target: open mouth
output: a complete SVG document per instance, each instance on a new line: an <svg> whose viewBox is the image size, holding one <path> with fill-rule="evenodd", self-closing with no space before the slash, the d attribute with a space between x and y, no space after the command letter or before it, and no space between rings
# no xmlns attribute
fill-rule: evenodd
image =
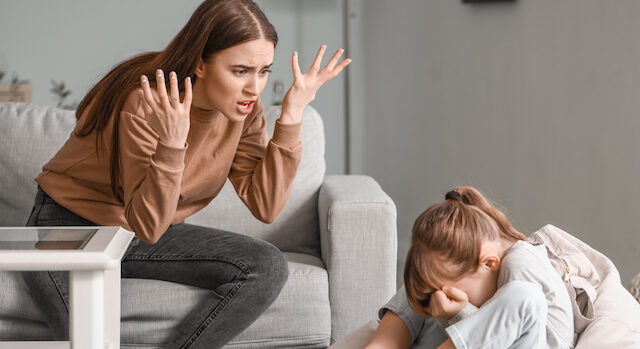
<svg viewBox="0 0 640 349"><path fill-rule="evenodd" d="M245 101L237 102L238 110L241 114L249 114L251 111L255 102L254 100L249 100Z"/></svg>

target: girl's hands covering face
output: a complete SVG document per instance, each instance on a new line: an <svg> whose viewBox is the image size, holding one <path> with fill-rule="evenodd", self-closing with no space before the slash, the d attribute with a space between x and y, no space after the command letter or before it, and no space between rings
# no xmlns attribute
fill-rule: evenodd
<svg viewBox="0 0 640 349"><path fill-rule="evenodd" d="M177 77L176 73L172 71L169 75L170 85L170 90L168 95L165 83L164 73L159 68L156 72L156 82L157 95L153 94L148 80L145 75L141 76L142 98L147 121L159 136L159 141L166 145L178 148L184 147L188 134L190 126L190 111L192 99L192 89L190 77L185 78L185 94L182 102L180 102L180 98Z"/></svg>
<svg viewBox="0 0 640 349"><path fill-rule="evenodd" d="M294 78L294 82L286 94L283 103L283 122L288 123L296 123L300 122L304 107L314 99L317 91L323 84L337 76L351 61L351 59L346 59L337 64L344 50L340 49L336 52L324 68L320 69L323 55L326 49L324 44L318 52L312 65L307 73L302 74L299 67L297 52L294 52L292 58L292 67Z"/></svg>
<svg viewBox="0 0 640 349"><path fill-rule="evenodd" d="M463 309L469 301L468 295L463 291L454 287L442 287L442 290L436 290L431 296L427 309L425 309L426 313L433 317L438 317L448 319L450 319Z"/></svg>

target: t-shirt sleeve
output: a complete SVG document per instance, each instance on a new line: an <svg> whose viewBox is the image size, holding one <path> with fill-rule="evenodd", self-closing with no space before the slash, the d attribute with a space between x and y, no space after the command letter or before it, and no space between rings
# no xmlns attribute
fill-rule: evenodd
<svg viewBox="0 0 640 349"><path fill-rule="evenodd" d="M472 315L478 311L478 308L472 304L471 303L467 303L464 308L459 311L459 312L446 322L444 323L440 323L441 327L445 328L458 322Z"/></svg>
<svg viewBox="0 0 640 349"><path fill-rule="evenodd" d="M245 121L245 126L232 165L229 178L240 198L255 217L263 222L270 223L274 221L284 206L290 194L294 177L301 159L302 145L299 139L301 124L283 124L276 120L273 137L270 141L266 132L266 123L263 113L263 105L259 99L252 112Z"/></svg>
<svg viewBox="0 0 640 349"><path fill-rule="evenodd" d="M517 242L509 251L503 260L498 279L498 286L506 284L507 282L516 280L523 281L528 281L540 284L544 284L545 273L541 266L547 262L541 257L546 255L546 251L543 245L534 246L527 242ZM543 255L539 255L542 251Z"/></svg>
<svg viewBox="0 0 640 349"><path fill-rule="evenodd" d="M396 293L378 312L380 320L388 310L392 311L402 319L409 329L411 336L411 342L413 343L419 336L424 323L424 317L416 312L408 303L404 286L403 285Z"/></svg>

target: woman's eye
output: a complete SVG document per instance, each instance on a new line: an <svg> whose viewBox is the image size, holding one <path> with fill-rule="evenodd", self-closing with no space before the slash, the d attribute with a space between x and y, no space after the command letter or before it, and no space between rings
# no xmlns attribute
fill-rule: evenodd
<svg viewBox="0 0 640 349"><path fill-rule="evenodd" d="M260 74L265 75L271 72L271 70L267 69L260 72L262 73Z"/></svg>
<svg viewBox="0 0 640 349"><path fill-rule="evenodd" d="M247 70L236 70L232 72L234 73L234 74L239 76L243 75L247 73Z"/></svg>

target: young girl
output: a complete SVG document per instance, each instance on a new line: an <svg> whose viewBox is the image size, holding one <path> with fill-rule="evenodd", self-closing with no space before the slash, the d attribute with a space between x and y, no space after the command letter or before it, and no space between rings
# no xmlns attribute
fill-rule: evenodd
<svg viewBox="0 0 640 349"><path fill-rule="evenodd" d="M381 322L366 348L568 348L572 348L574 336L572 308L568 292L563 282L551 265L544 245L533 245L527 242L524 235L514 229L503 213L494 207L474 188L462 187L448 193L444 202L429 207L416 221L413 228L412 243L406 261L404 273L405 286L380 310Z"/></svg>

